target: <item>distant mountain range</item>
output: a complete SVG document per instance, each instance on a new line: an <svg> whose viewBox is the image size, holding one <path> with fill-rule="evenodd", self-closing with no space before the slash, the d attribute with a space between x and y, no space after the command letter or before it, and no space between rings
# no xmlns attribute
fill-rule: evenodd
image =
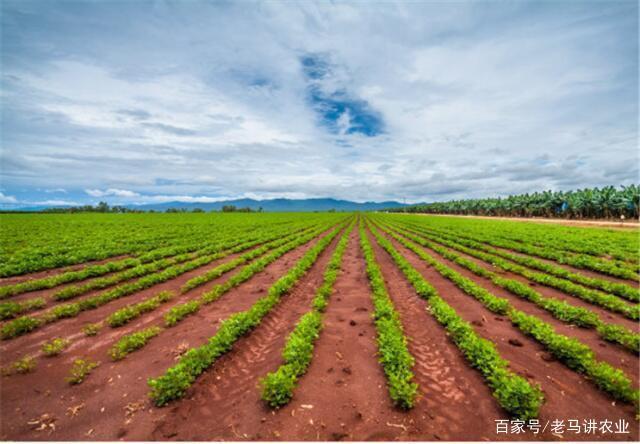
<svg viewBox="0 0 640 444"><path fill-rule="evenodd" d="M261 209L266 212L294 212L327 211L331 210L340 211L367 211L378 210L386 208L404 206L404 204L392 201L382 202L367 202L361 203L344 200L340 200L329 198L317 198L315 199L273 199L265 200L243 199L232 200L216 202L195 202L191 203L181 202L169 202L158 204L150 204L127 207L147 210L164 211L169 208L183 208L189 210L196 208L200 208L206 211L219 210L226 205L232 205L238 208L250 208L253 210Z"/></svg>
<svg viewBox="0 0 640 444"><path fill-rule="evenodd" d="M409 206L395 201L375 202L357 202L327 198L303 199L280 199L263 200L245 199L230 200L215 202L185 202L175 201L155 204L133 205L123 205L128 208L148 211L152 210L163 212L170 208L190 210L197 208L207 211L220 210L226 205L232 205L238 208L250 208L256 211L261 208L266 212L305 212L334 210L339 211L372 211L396 207ZM53 206L33 206L20 208L6 208L3 210L16 211L42 211Z"/></svg>

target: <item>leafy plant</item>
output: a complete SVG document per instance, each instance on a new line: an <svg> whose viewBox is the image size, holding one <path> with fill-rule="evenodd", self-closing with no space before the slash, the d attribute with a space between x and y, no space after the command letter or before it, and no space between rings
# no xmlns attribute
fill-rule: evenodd
<svg viewBox="0 0 640 444"><path fill-rule="evenodd" d="M109 350L109 354L113 360L120 360L122 359L132 352L141 348L148 343L148 341L159 334L163 330L159 327L153 326L137 332L124 336Z"/></svg>
<svg viewBox="0 0 640 444"><path fill-rule="evenodd" d="M62 338L55 338L51 340L44 343L42 347L42 352L47 356L55 356L59 354L66 348L70 345L70 341L66 339Z"/></svg>
<svg viewBox="0 0 640 444"><path fill-rule="evenodd" d="M66 378L67 382L73 385L81 384L86 378L99 364L99 362L94 362L88 359L76 359L73 363L72 367L70 371L70 376Z"/></svg>
<svg viewBox="0 0 640 444"><path fill-rule="evenodd" d="M98 323L94 323L92 324L86 324L83 328L83 333L87 336L94 336L98 334L102 326Z"/></svg>

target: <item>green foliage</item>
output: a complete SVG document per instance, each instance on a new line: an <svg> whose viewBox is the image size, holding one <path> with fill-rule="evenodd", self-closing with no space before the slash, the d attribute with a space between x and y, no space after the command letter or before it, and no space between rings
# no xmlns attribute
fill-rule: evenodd
<svg viewBox="0 0 640 444"><path fill-rule="evenodd" d="M165 316L165 325L169 327L175 325L185 317L194 313L199 310L199 309L202 304L199 300L194 300L172 307L169 311Z"/></svg>
<svg viewBox="0 0 640 444"><path fill-rule="evenodd" d="M29 373L35 370L36 366L36 362L34 358L27 355L15 361L6 367L2 369L2 376L9 376L14 373L24 374Z"/></svg>
<svg viewBox="0 0 640 444"><path fill-rule="evenodd" d="M70 345L70 341L66 339L62 338L55 338L51 340L44 343L42 347L42 352L47 356L55 356L59 354L66 348Z"/></svg>
<svg viewBox="0 0 640 444"><path fill-rule="evenodd" d="M76 359L73 363L70 373L69 377L66 378L66 381L72 385L76 385L82 383L86 378L99 364L98 362L94 362L88 359Z"/></svg>
<svg viewBox="0 0 640 444"><path fill-rule="evenodd" d="M470 270L480 276L490 279L495 284L522 298L526 299L549 312L556 318L564 322L568 322L583 328L596 328L598 333L606 340L617 343L633 351L637 351L637 344L639 335L623 327L608 324L603 321L593 312L584 308L574 306L565 301L545 297L520 281L504 278L493 272L479 266L475 263L423 237L412 234L416 231L399 228L394 225L395 229L401 232L403 236L419 244L427 247L437 252L446 258ZM518 271L513 269L504 261L462 246L452 241L439 240L450 248L458 249L466 254L474 256L490 262L499 267L511 271ZM432 263L433 259L418 249L416 252L424 259ZM613 300L615 304L621 304L625 307L629 307L614 297L609 295L606 299ZM393 237L401 242L404 240L395 233L389 232Z"/></svg>
<svg viewBox="0 0 640 444"><path fill-rule="evenodd" d="M631 403L636 402L636 392L630 392L628 388L631 383L628 377L606 363L597 361L591 348L576 339L556 333L552 326L536 317L520 311L509 305L507 314L513 324L526 334L533 337L560 361L572 369L580 373L584 373L592 379L596 385L618 399ZM396 239L408 248L424 257L429 255L412 242L393 233L389 233ZM475 297L488 308L491 309L490 301L485 296L479 297L474 292L453 280L454 283L466 293ZM455 274L452 269L450 275Z"/></svg>
<svg viewBox="0 0 640 444"><path fill-rule="evenodd" d="M397 209L397 211L427 213L504 216L521 217L596 218L614 218L619 219L622 214L629 219L638 219L640 202L640 186L634 184L618 189L612 186L564 192L560 191L546 191L509 196L504 198L469 199L416 205Z"/></svg>
<svg viewBox="0 0 640 444"><path fill-rule="evenodd" d="M322 314L327 304L337 277L353 226L353 222L342 235L334 252L324 272L322 285L318 289L312 303L313 309L301 317L292 333L288 336L283 353L284 363L277 370L266 375L260 382L262 389L262 399L272 407L278 407L287 404L291 399L298 380L307 370L313 356L314 344L322 328Z"/></svg>
<svg viewBox="0 0 640 444"><path fill-rule="evenodd" d="M0 331L0 336L4 339L8 339L25 334L37 328L41 325L42 321L39 319L27 316L24 316L8 322L3 325Z"/></svg>
<svg viewBox="0 0 640 444"><path fill-rule="evenodd" d="M464 354L467 361L481 373L493 391L494 396L505 410L516 417L524 420L537 417L544 398L540 388L532 385L525 379L509 370L507 362L501 358L494 344L478 336L469 323L465 321L439 296L437 292L407 260L396 250L390 242L379 234L374 228L370 227L378 243L389 254L419 295L429 303L429 311L439 323L443 325L456 345Z"/></svg>
<svg viewBox="0 0 640 444"><path fill-rule="evenodd" d="M289 290L304 275L317 259L320 254L338 233L341 228L340 226L319 241L282 277L272 285L266 296L259 299L250 309L235 314L223 321L215 335L210 338L207 344L197 348L192 349L185 353L177 364L166 371L164 375L147 381L151 389L150 396L156 405L161 406L175 399L182 397L186 391L200 374L213 364L219 356L229 351L235 342L242 336L257 326L265 315L279 302L281 296Z"/></svg>
<svg viewBox="0 0 640 444"><path fill-rule="evenodd" d="M124 325L132 320L137 318L143 314L154 310L162 304L167 302L173 299L174 295L171 291L162 291L140 303L129 305L122 308L111 314L106 321L111 327L118 327Z"/></svg>
<svg viewBox="0 0 640 444"><path fill-rule="evenodd" d="M101 324L97 323L91 323L84 326L83 327L83 333L87 336L94 336L98 334L101 328Z"/></svg>
<svg viewBox="0 0 640 444"><path fill-rule="evenodd" d="M42 308L46 305L46 301L41 297L37 297L20 302L16 302L12 301L10 302L0 303L0 320L2 320L16 317L20 314Z"/></svg>
<svg viewBox="0 0 640 444"><path fill-rule="evenodd" d="M124 336L118 340L114 346L109 350L109 354L113 360L120 360L122 359L132 352L141 348L149 342L149 340L158 335L163 330L159 327L153 326L137 332Z"/></svg>
<svg viewBox="0 0 640 444"><path fill-rule="evenodd" d="M374 313L375 324L377 332L378 356L387 377L390 395L394 403L401 408L408 409L413 407L417 395L418 385L412 381L414 377L412 370L414 359L407 349L407 341L398 315L384 285L384 280L362 222L359 227L360 243L366 262L366 269L373 295Z"/></svg>

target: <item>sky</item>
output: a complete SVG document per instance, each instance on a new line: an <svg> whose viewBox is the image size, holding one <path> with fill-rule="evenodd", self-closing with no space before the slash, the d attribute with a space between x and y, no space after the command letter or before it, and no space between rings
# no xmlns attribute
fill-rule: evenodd
<svg viewBox="0 0 640 444"><path fill-rule="evenodd" d="M359 201L426 202L640 182L638 144L638 5L637 1L496 2L354 2L54 1L1 1L1 66L0 205L6 208L41 205L87 204L103 200L113 204L212 201L236 198L301 198L330 197Z"/></svg>

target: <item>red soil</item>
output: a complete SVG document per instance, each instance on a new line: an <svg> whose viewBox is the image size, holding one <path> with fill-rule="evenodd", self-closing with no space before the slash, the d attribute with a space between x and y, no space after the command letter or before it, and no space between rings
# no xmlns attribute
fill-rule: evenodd
<svg viewBox="0 0 640 444"><path fill-rule="evenodd" d="M108 356L109 347L121 336L151 325L163 325L163 316L172 306L195 298L232 275L236 270L180 296L118 329L105 326L96 337L85 337L80 328L87 323L100 321L116 310L165 290L178 290L188 280L236 256L229 256L167 282L71 318L51 324L22 337L0 343L0 362L3 366L27 353L37 355L43 342L54 337L69 337L73 344L58 357L37 359L38 367L33 373L0 378L0 439L9 440L451 440L558 439L548 431L540 435L495 435L495 419L507 419L479 373L472 369L441 326L428 314L426 302L419 298L385 251L370 237L388 289L409 338L408 348L415 358L414 374L421 393L414 409L405 413L392 406L385 377L376 357L377 348L370 289L356 229L351 236L309 370L300 380L291 404L272 412L260 398L259 379L282 364L281 349L299 317L308 310L337 239L324 251L311 269L255 330L243 338L195 382L185 398L158 409L148 399L147 378L162 375L187 348L199 346L215 333L221 320L254 304L316 241L311 242L283 256L250 279L150 341L146 347L115 363ZM639 428L633 407L615 402L586 379L551 358L537 342L519 332L505 317L495 316L394 240L394 245L482 336L495 342L502 356L511 362L511 369L541 386L547 399L541 411L541 423L555 419L626 419L631 425L629 435L564 435L564 439L637 439ZM536 307L430 252L441 261L498 295L508 298L515 306L552 324L559 332L579 338L595 350L598 357L625 370L638 386L638 356L599 340L592 331L569 328ZM70 386L65 380L73 360L79 356L102 362L80 386ZM577 305L593 306L564 295ZM537 286L548 295L561 293ZM627 322L614 315L616 323ZM46 296L58 289L43 291Z"/></svg>

